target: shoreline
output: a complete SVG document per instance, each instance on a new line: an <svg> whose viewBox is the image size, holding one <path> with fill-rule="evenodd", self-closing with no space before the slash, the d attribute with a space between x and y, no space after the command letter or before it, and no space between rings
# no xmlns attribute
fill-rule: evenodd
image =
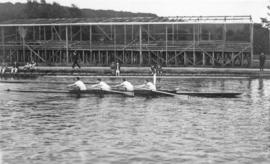
<svg viewBox="0 0 270 164"><path fill-rule="evenodd" d="M51 67L39 66L34 70L30 71L28 70L24 70L20 69L18 73L12 74L8 71L4 74L0 74L0 78L27 78L50 77L72 77L79 76L93 78L97 77L116 78L121 78L125 77L129 78L151 78L152 76L149 67L121 67L121 76L113 76L109 67L83 67L80 69L75 69L75 70L70 67ZM202 67L164 67L162 76L157 76L160 78L270 78L270 69L266 69L261 73L258 68L224 68Z"/></svg>

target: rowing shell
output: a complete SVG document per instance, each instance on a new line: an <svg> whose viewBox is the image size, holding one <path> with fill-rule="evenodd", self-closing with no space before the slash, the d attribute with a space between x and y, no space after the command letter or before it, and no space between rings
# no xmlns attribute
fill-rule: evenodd
<svg viewBox="0 0 270 164"><path fill-rule="evenodd" d="M73 90L68 91L54 90L15 90L7 89L6 91L12 92L41 93L45 93L74 94L78 95L91 94L99 95L101 96L109 94L120 95L128 97L138 96L147 97L173 97L179 95L194 96L198 97L215 98L234 98L239 96L243 93L233 92L178 92L175 90L161 90L155 91L147 90L141 89L143 90L137 89L133 91L135 92L121 91L115 90L107 91L96 89L91 89L83 91Z"/></svg>

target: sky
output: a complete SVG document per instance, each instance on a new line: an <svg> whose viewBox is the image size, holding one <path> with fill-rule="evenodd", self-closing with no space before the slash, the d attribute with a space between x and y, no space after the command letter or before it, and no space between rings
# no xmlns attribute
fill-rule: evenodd
<svg viewBox="0 0 270 164"><path fill-rule="evenodd" d="M121 11L142 12L153 13L159 16L204 16L233 15L251 15L254 22L260 22L260 17L267 17L267 5L270 5L270 0L46 0L47 3L56 2L65 6L71 6L71 4L74 4L80 8L103 9L108 10L106 9ZM25 2L28 0L0 0L0 2L13 2L11 3L20 2Z"/></svg>

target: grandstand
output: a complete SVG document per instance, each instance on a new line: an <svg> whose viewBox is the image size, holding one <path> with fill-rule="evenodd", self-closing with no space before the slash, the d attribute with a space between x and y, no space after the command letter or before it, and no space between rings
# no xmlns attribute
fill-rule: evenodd
<svg viewBox="0 0 270 164"><path fill-rule="evenodd" d="M0 22L1 35L0 36L0 54L2 59L6 62L11 62L15 61L23 63L33 60L37 62L41 65L69 65L72 61L72 52L75 51L80 55L82 65L87 66L108 66L111 62L116 61L120 62L124 66L147 66L158 63L164 66L176 67L183 66L197 66L242 67L251 67L253 60L253 24L251 16L181 16L177 17L144 17L122 18L106 18L92 19L88 18L56 19L29 19L11 20Z"/></svg>

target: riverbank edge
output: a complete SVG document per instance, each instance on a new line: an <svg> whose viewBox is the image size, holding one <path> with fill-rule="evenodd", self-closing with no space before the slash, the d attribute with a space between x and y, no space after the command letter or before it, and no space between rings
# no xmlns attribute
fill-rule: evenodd
<svg viewBox="0 0 270 164"><path fill-rule="evenodd" d="M198 67L164 67L163 70L162 77L166 78L167 77L186 77L193 76L204 77L208 76L213 77L242 77L257 78L261 77L266 78L270 78L270 69L266 69L261 73L258 68L220 68ZM24 70L21 68L18 73L12 74L8 71L4 74L0 76L5 77L14 76L21 77L27 77L50 76L89 76L114 77L110 68L108 67L83 67L80 69L73 69L70 67L53 67L39 66L34 70L28 71L30 70ZM140 77L138 76L146 77L151 76L151 73L149 67L121 67L121 77L133 77L131 76Z"/></svg>

